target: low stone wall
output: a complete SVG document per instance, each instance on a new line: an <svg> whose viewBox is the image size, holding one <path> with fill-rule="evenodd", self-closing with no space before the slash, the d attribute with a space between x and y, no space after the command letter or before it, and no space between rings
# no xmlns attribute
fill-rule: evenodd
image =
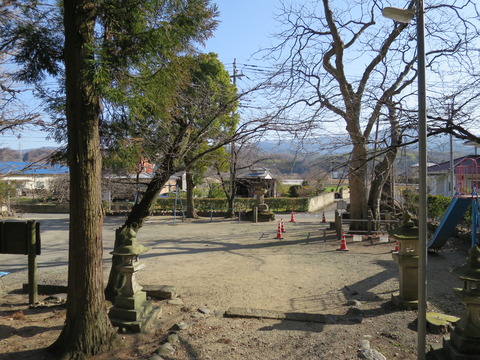
<svg viewBox="0 0 480 360"><path fill-rule="evenodd" d="M311 198L309 202L308 211L309 212L315 212L324 209L325 207L330 205L334 203L335 198L335 194L332 192L328 192Z"/></svg>
<svg viewBox="0 0 480 360"><path fill-rule="evenodd" d="M324 193L318 196L311 198L309 203L308 210L310 212L316 212L325 209L325 207L332 205L339 196L343 199L349 198L350 194L348 189L341 189L341 193L334 193L332 192Z"/></svg>

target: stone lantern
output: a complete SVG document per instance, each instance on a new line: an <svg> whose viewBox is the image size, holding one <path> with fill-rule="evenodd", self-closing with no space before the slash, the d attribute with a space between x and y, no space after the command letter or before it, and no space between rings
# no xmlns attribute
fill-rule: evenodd
<svg viewBox="0 0 480 360"><path fill-rule="evenodd" d="M116 297L114 306L110 309L109 316L113 325L123 330L129 330L133 332L140 332L148 316L153 310L151 303L146 300L146 292L142 291L142 286L136 282L136 273L143 268L143 264L139 264L139 256L149 250L137 242L136 238L136 234L132 229L126 228L121 230L119 234L121 246L110 253L121 257L122 262L119 266L119 270L123 275L123 281L119 289L119 293Z"/></svg>
<svg viewBox="0 0 480 360"><path fill-rule="evenodd" d="M395 241L398 241L398 252L394 252L392 256L394 260L399 266L399 283L400 287L398 296L392 296L392 300L396 306L407 309L414 309L418 308L418 268L419 254L418 250L419 240L419 232L417 227L415 227L410 214L406 211L403 216L402 225L394 229L391 233L391 235Z"/></svg>
<svg viewBox="0 0 480 360"><path fill-rule="evenodd" d="M450 360L472 360L480 358L480 250L478 246L473 246L469 251L469 256L467 263L454 269L452 273L460 278L463 282L463 288L458 288L454 289L455 293L466 306L466 312L455 326L454 331L451 333L450 340L444 340L444 348L447 352Z"/></svg>
<svg viewBox="0 0 480 360"><path fill-rule="evenodd" d="M269 211L269 206L265 202L265 195L267 191L265 187L262 183L257 183L253 189L253 193L257 199L257 204L253 206L252 213L253 222L274 220L275 216L273 212Z"/></svg>

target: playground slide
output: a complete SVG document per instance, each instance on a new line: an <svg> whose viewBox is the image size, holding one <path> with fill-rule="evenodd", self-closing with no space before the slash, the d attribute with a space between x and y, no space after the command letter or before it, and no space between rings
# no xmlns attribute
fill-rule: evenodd
<svg viewBox="0 0 480 360"><path fill-rule="evenodd" d="M460 221L465 212L469 206L472 202L472 198L453 197L451 202L442 220L433 236L427 245L428 249L437 250L444 246L447 242L448 238L452 236L456 226Z"/></svg>

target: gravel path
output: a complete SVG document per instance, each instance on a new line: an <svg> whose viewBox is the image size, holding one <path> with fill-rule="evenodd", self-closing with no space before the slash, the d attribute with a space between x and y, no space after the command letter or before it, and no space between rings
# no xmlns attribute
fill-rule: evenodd
<svg viewBox="0 0 480 360"><path fill-rule="evenodd" d="M283 217L286 231L283 239L277 239L277 223L256 223L204 219L182 222L177 218L157 216L149 219L138 235L139 241L151 250L140 258L145 267L138 275L139 283L146 285L175 285L181 306L163 303L162 327L146 335L122 335L127 347L94 359L154 359L153 354L165 341L170 325L184 321L186 326L171 343L174 353L161 355L166 359L357 359L366 343L389 359L416 359L416 311L399 311L390 305L391 296L398 293L398 269L391 256L394 244L365 241L352 243L348 238L348 252L337 251L340 242L321 220L322 214L295 214L296 223L290 222L290 214L277 215L278 220ZM61 329L62 311L37 313L29 312L25 306L25 296L15 291L26 279L26 257L0 254L0 271L12 272L0 282L5 291L0 308L0 359L24 359L33 354L32 349L45 347L54 340ZM451 289L461 284L448 270L463 263L467 254L448 247L437 255L428 257L428 298L431 309L459 316L464 308ZM43 253L39 258L39 283L66 284L68 217L45 215L41 220ZM231 308L265 309L286 313L309 313L325 315L326 323L259 318L227 318L222 315ZM114 229L122 224L122 217L107 217L104 228L105 279L108 275ZM427 334L427 344L441 343L441 335ZM31 331L30 336L25 336L26 326L42 326L42 331ZM22 320L14 320L12 313L22 309L26 315ZM327 213L327 220L333 220L333 214Z"/></svg>

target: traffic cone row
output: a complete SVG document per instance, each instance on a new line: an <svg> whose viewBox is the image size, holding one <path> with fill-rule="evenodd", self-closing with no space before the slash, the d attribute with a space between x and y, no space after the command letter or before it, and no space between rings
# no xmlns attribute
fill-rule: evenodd
<svg viewBox="0 0 480 360"><path fill-rule="evenodd" d="M283 239L283 237L281 228L281 224L279 221L278 225L276 238L279 239Z"/></svg>
<svg viewBox="0 0 480 360"><path fill-rule="evenodd" d="M292 210L291 215L290 223L291 222L295 222L294 216L294 212Z"/></svg>
<svg viewBox="0 0 480 360"><path fill-rule="evenodd" d="M340 248L336 250L343 251L348 251L349 249L347 247L346 240L344 232L342 232L342 234Z"/></svg>
<svg viewBox="0 0 480 360"><path fill-rule="evenodd" d="M322 223L325 223L326 221L325 214L323 211L322 219Z"/></svg>

